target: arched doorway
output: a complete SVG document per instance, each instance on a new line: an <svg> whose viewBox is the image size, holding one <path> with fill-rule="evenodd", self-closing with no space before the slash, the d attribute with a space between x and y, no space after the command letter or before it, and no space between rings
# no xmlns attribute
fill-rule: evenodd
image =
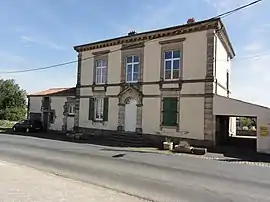
<svg viewBox="0 0 270 202"><path fill-rule="evenodd" d="M135 132L136 130L137 112L137 102L136 100L129 97L125 101L125 120L124 125L125 131L130 132Z"/></svg>

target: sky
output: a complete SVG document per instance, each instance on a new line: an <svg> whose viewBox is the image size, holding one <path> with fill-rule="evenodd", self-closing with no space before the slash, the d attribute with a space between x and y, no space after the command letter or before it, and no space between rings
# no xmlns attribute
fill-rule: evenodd
<svg viewBox="0 0 270 202"><path fill-rule="evenodd" d="M77 63L65 66L34 72L7 74L1 72L6 71L21 70L48 66L77 59L77 55L72 46L124 35L133 29L138 32L184 24L188 18L193 17L198 21L204 20L252 1L253 0L191 0L187 1L177 0L116 0L112 1L108 0L91 1L87 0L1 0L0 5L0 79L15 79L18 84L29 93L31 93L53 87L71 87L76 85L76 79ZM270 0L265 0L260 3L235 13L223 19L228 33L236 53L236 57L232 61L232 75L231 79L232 91L232 97L270 107L270 67L270 16L268 12L270 5Z"/></svg>

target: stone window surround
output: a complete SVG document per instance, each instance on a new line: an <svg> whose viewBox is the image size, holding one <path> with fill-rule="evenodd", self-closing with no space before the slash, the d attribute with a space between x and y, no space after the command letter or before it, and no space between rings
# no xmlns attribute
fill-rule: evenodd
<svg viewBox="0 0 270 202"><path fill-rule="evenodd" d="M107 96L106 97L106 92L103 90L95 90L97 91L93 91L93 95L89 97L89 99L91 98L102 99L106 98ZM101 120L96 120L95 115L94 116L94 120L92 120L92 124L102 124L104 127L107 121ZM94 110L95 112L96 103L95 99L94 100ZM104 100L103 101L104 103Z"/></svg>
<svg viewBox="0 0 270 202"><path fill-rule="evenodd" d="M129 48L125 48L125 46L122 47L121 52L121 79L120 77L121 83L126 83L126 57L131 56L135 56L133 55L139 56L139 62L140 60L139 67L139 71L138 82L142 82L143 80L144 62L144 44L143 44L139 46L133 46L135 47L129 46Z"/></svg>
<svg viewBox="0 0 270 202"><path fill-rule="evenodd" d="M179 50L180 50L180 66L179 75L179 79L180 81L183 77L183 43L185 40L185 38L176 38L178 39L173 39L169 40L161 41L159 43L161 46L161 55L160 72L160 80L165 80L164 77L165 77L164 72L165 72L164 69L165 68L164 64L165 60L164 56L164 52L168 51ZM174 79L172 80L176 80L178 79ZM170 79L165 79L168 80Z"/></svg>
<svg viewBox="0 0 270 202"><path fill-rule="evenodd" d="M106 69L107 74L106 76L105 85L108 81L108 70L109 64L108 66L109 59L109 55L110 51L108 50L103 51L93 52L92 55L94 55L93 66L93 84L97 84L96 81L96 61L101 59L102 60L106 61L107 65L107 71Z"/></svg>
<svg viewBox="0 0 270 202"><path fill-rule="evenodd" d="M161 92L160 103L160 130L161 132L163 128L166 129L175 129L177 133L178 131L179 133L180 116L180 91L163 91ZM175 126L165 126L161 123L163 123L163 98L166 97L176 97L177 99L177 125Z"/></svg>

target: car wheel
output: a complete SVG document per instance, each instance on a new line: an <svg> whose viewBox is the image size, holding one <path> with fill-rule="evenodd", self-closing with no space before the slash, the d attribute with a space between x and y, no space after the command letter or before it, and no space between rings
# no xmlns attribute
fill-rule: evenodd
<svg viewBox="0 0 270 202"><path fill-rule="evenodd" d="M16 128L14 126L13 128L13 132L16 132Z"/></svg>
<svg viewBox="0 0 270 202"><path fill-rule="evenodd" d="M26 132L29 133L30 131L30 129L28 128L26 128Z"/></svg>

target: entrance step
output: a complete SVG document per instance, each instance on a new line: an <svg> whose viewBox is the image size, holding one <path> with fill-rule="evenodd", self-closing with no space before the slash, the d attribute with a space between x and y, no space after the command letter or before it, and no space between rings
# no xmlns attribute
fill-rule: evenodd
<svg viewBox="0 0 270 202"><path fill-rule="evenodd" d="M137 147L149 146L149 145L142 136L142 135L137 133L121 132L116 132L105 136L104 139L111 142L118 143L122 146Z"/></svg>

